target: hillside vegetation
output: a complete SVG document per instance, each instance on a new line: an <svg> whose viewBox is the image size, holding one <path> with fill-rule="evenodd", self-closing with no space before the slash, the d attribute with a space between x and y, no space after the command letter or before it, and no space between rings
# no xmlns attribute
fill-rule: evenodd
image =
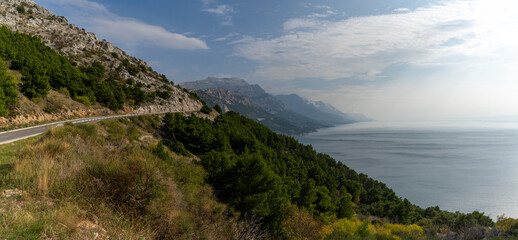
<svg viewBox="0 0 518 240"><path fill-rule="evenodd" d="M150 117L141 117L130 120L119 120L107 121L97 124L69 126L49 130L43 137L1 147L0 174L0 238L5 239L186 239L230 239L239 227L232 216L225 213L226 206L216 201L212 194L211 187L204 183L205 172L201 166L192 163L193 157L182 157L165 150L152 135L153 126L158 126L160 120Z"/></svg>
<svg viewBox="0 0 518 240"><path fill-rule="evenodd" d="M305 219L316 224L340 224L341 219L351 219L371 216L379 219L378 223L387 222L405 224L418 224L426 234L433 236L438 233L452 231L461 232L478 227L493 227L494 223L490 218L479 212L467 214L443 211L436 207L423 209L398 196L384 184L358 173L327 155L318 153L312 147L298 143L294 138L277 134L260 124L233 112L229 112L220 116L213 121L194 117L188 117L178 114L167 114L164 119L163 134L166 139L165 144L180 154L186 150L200 156L200 163L208 173L207 181L214 187L217 198L241 212L253 212L262 217L266 228L275 236L289 236L289 232L293 230L292 221ZM338 227L329 227L327 231L343 231ZM342 230L350 235L355 232ZM366 222L363 228L370 229ZM304 226L303 222L294 226ZM307 213L309 217L300 217Z"/></svg>
<svg viewBox="0 0 518 240"><path fill-rule="evenodd" d="M267 128L234 112L219 115L213 122L208 119L169 113L161 120L157 117L138 117L81 125L72 125L51 129L42 136L16 143L0 146L0 238L11 239L261 239L432 239L454 232L472 236L496 236L504 233L500 231L488 231L496 224L486 216L477 212L467 214L442 211L437 207L422 209L399 197L383 184L356 172L326 155L317 153L309 146L302 145L293 138L276 134ZM514 219L501 218L496 226L510 234L515 234L518 225Z"/></svg>
<svg viewBox="0 0 518 240"><path fill-rule="evenodd" d="M121 109L125 103L130 102L134 105L138 105L146 101L154 100L155 97L170 98L167 87L164 92L160 91L152 94L147 93L141 89L144 85L133 80L124 81L116 73L106 76L105 67L99 62L94 62L89 66L77 67L66 58L44 44L38 37L34 37L27 34L11 32L7 27L3 26L0 30L0 56L9 62L10 69L17 70L23 75L21 82L21 92L34 102L45 98L51 89L64 93L73 99L89 106L97 102L113 110ZM132 69L136 67L127 62L120 68Z"/></svg>

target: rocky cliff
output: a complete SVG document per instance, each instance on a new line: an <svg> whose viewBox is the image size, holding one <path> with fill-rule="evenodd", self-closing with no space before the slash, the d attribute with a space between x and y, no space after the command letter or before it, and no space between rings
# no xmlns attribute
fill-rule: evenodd
<svg viewBox="0 0 518 240"><path fill-rule="evenodd" d="M31 0L1 0L0 5L0 25L4 25L12 30L37 36L47 45L60 53L79 66L86 66L95 61L101 62L109 73L116 73L121 80L133 79L137 82L143 83L143 90L149 92L160 90L165 88L170 89L170 95L168 99L157 98L152 102L140 105L133 109L127 107L125 111L141 113L177 111L198 111L203 104L178 87L173 85L162 75L156 72L142 60L128 55L123 51L105 40L99 40L94 33L90 33L68 22L65 17L55 15ZM133 71L128 71L123 65L133 66Z"/></svg>
<svg viewBox="0 0 518 240"><path fill-rule="evenodd" d="M208 77L207 79L191 82L185 82L181 83L182 86L196 93L199 97L210 105L218 104L226 111L232 110L257 121L277 132L290 135L299 135L314 131L319 128L332 126L331 125L314 120L293 111L284 103L272 95L268 93L257 84L248 84L245 80L238 78L222 78Z"/></svg>

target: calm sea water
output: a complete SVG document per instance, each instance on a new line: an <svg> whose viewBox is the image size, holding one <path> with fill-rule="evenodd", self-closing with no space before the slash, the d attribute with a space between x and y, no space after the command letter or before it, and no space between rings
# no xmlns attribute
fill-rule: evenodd
<svg viewBox="0 0 518 240"><path fill-rule="evenodd" d="M372 122L346 125L326 129L298 138L303 143L312 145L317 151L326 153L355 170L385 183L399 195L422 207L435 206L451 211L471 212L475 210L484 212L494 219L501 214L511 217L518 217L518 124L506 123L395 123Z"/></svg>

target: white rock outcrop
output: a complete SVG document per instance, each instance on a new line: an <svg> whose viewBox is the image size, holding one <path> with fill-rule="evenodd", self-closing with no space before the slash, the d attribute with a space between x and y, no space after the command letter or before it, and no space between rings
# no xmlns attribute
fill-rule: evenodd
<svg viewBox="0 0 518 240"><path fill-rule="evenodd" d="M158 111L162 112L171 111L198 111L202 106L201 102L193 98L179 87L162 81L162 76L150 68L143 60L133 57L127 55L124 51L105 40L99 40L94 33L90 33L74 25L69 23L65 17L55 15L46 9L40 6L31 0L2 0L0 3L0 25L8 26L11 30L38 36L44 41L46 45L57 51L79 65L88 65L95 61L101 62L105 67L108 72L117 72L121 80L133 79L144 84L143 90L151 92L152 91L169 89L171 97L167 99L156 98L154 102L139 107L134 111L140 113L148 113ZM133 76L124 68L119 67L124 60L128 60L130 64L145 70L133 75ZM23 5L26 13L20 13L16 8Z"/></svg>

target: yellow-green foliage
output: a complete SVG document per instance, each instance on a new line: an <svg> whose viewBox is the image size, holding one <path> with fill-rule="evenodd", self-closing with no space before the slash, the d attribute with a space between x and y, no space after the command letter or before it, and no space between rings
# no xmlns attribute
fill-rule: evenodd
<svg viewBox="0 0 518 240"><path fill-rule="evenodd" d="M321 239L323 235L322 228L322 223L316 220L307 212L299 209L295 205L290 205L288 209L289 214L286 218L282 223L284 230L284 234L286 238L291 240L316 239Z"/></svg>
<svg viewBox="0 0 518 240"><path fill-rule="evenodd" d="M501 216L503 217L498 217L498 219L496 223L496 227L501 230L504 231L511 231L516 229L517 227L518 229L518 219L508 218Z"/></svg>
<svg viewBox="0 0 518 240"><path fill-rule="evenodd" d="M91 239L96 235L103 239L188 239L230 239L234 231L236 219L223 215L226 206L216 201L210 187L203 182L205 173L202 167L192 163L192 159L175 155L164 149L159 157L154 150L158 141L131 121L111 120L100 124L70 125L49 130L45 135L23 147L8 159L2 159L1 163L9 163L10 166L3 175L0 190L16 188L22 190L22 194L12 197L0 196L0 239ZM139 118L140 124L148 120ZM165 162L162 158L170 159Z"/></svg>
<svg viewBox="0 0 518 240"><path fill-rule="evenodd" d="M362 224L357 218L353 218L349 219L345 218L344 219L340 219L335 222L332 224L324 227L323 230L324 235L328 235L335 231L340 231L350 233L351 235L355 233L356 231ZM372 230L374 228L371 224L370 226Z"/></svg>
<svg viewBox="0 0 518 240"><path fill-rule="evenodd" d="M324 239L391 239L395 240L402 239L420 239L423 235L423 229L419 226L415 224L411 225L393 224L388 223L383 225L377 224L374 225L369 223L365 220L363 222L354 217L349 219L340 219L322 229L322 234L325 236Z"/></svg>
<svg viewBox="0 0 518 240"><path fill-rule="evenodd" d="M390 233L394 235L401 236L409 237L413 237L415 238L420 236L424 233L422 227L416 224L409 225L395 224L384 224L382 227Z"/></svg>

